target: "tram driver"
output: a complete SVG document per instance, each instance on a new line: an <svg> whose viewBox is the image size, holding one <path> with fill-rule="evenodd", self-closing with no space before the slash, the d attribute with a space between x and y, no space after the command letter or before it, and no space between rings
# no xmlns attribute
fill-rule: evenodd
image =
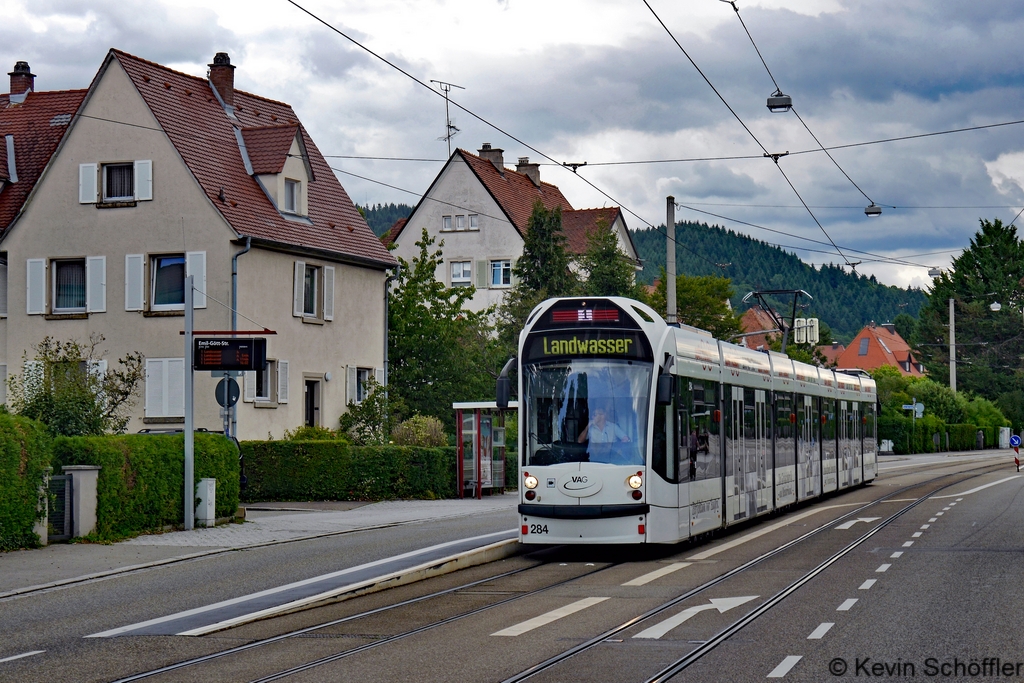
<svg viewBox="0 0 1024 683"><path fill-rule="evenodd" d="M623 456L613 444L630 442L628 434L612 421L608 420L609 409L603 407L596 407L588 424L581 432L577 440L580 443L587 442L591 461L598 462L611 462L615 455Z"/></svg>

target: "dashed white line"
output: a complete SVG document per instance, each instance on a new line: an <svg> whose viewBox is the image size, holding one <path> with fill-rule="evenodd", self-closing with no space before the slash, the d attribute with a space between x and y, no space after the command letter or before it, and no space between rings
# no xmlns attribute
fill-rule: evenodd
<svg viewBox="0 0 1024 683"><path fill-rule="evenodd" d="M681 562L679 563L674 563L643 575L627 582L622 584L624 586L641 586L693 564L688 562Z"/></svg>
<svg viewBox="0 0 1024 683"><path fill-rule="evenodd" d="M802 656L791 656L786 657L780 664L767 675L767 678L783 678L802 658Z"/></svg>
<svg viewBox="0 0 1024 683"><path fill-rule="evenodd" d="M962 496L961 498L957 498L956 501L959 502L963 500Z"/></svg>
<svg viewBox="0 0 1024 683"><path fill-rule="evenodd" d="M957 503L955 502L951 502L949 505L949 507L955 506ZM959 498L958 500L960 500Z"/></svg>
<svg viewBox="0 0 1024 683"><path fill-rule="evenodd" d="M947 506L948 507L943 508L943 511L949 511L951 508Z"/></svg>
<svg viewBox="0 0 1024 683"><path fill-rule="evenodd" d="M867 590L871 588L877 581L876 579L867 579L859 586L859 590Z"/></svg>
<svg viewBox="0 0 1024 683"><path fill-rule="evenodd" d="M545 625L584 609L609 599L605 597L593 597L582 599L533 618L499 631L491 634L493 636L517 636Z"/></svg>
<svg viewBox="0 0 1024 683"><path fill-rule="evenodd" d="M0 663L8 662L44 653L44 650L37 651L31 651L8 657L0 659Z"/></svg>
<svg viewBox="0 0 1024 683"><path fill-rule="evenodd" d="M893 552L890 556L891 559L897 559L902 556L903 552L904 551L895 551L897 552Z"/></svg>
<svg viewBox="0 0 1024 683"><path fill-rule="evenodd" d="M931 523L937 522L938 521L937 518L933 517L928 520Z"/></svg>
<svg viewBox="0 0 1024 683"><path fill-rule="evenodd" d="M808 640L815 639L821 639L835 624L831 622L824 622L819 625L807 638Z"/></svg>
<svg viewBox="0 0 1024 683"><path fill-rule="evenodd" d="M882 564L876 569L876 573L882 573L887 571L891 566L891 564Z"/></svg>
<svg viewBox="0 0 1024 683"><path fill-rule="evenodd" d="M902 547L911 547L914 543L914 541L908 541L904 542Z"/></svg>
<svg viewBox="0 0 1024 683"><path fill-rule="evenodd" d="M912 538L918 538L922 536L922 532L916 532L912 534Z"/></svg>
<svg viewBox="0 0 1024 683"><path fill-rule="evenodd" d="M859 599L847 599L838 607L836 611L849 611L856 603Z"/></svg>
<svg viewBox="0 0 1024 683"><path fill-rule="evenodd" d="M925 524L921 526L920 529L925 530L929 528L930 528L930 524Z"/></svg>
<svg viewBox="0 0 1024 683"><path fill-rule="evenodd" d="M942 511L938 511L940 512L936 512L935 515L937 517L941 516L945 513Z"/></svg>

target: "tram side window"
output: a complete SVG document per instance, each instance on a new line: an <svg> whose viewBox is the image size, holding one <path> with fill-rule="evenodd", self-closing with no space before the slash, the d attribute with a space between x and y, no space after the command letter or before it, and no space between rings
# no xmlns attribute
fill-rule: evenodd
<svg viewBox="0 0 1024 683"><path fill-rule="evenodd" d="M862 403L864 422L864 431L863 436L869 451L873 451L876 441L875 403Z"/></svg>
<svg viewBox="0 0 1024 683"><path fill-rule="evenodd" d="M795 412L793 393L781 392L776 394L776 454L775 467L793 466L795 460Z"/></svg>
<svg viewBox="0 0 1024 683"><path fill-rule="evenodd" d="M718 408L717 384L709 381L693 380L680 380L678 453L680 461L679 469L681 481L698 481L720 477L720 453L719 424L714 420L715 412Z"/></svg>
<svg viewBox="0 0 1024 683"><path fill-rule="evenodd" d="M822 402L822 415L824 419L822 426L822 440L832 440L836 439L836 416L836 401L833 399L824 399Z"/></svg>
<svg viewBox="0 0 1024 683"><path fill-rule="evenodd" d="M675 436L676 431L672 423L675 413L676 397L673 397L673 403L667 406L661 405L655 405L653 440L652 439L652 467L656 473L668 482L677 483L680 471L678 458L674 455L677 451Z"/></svg>

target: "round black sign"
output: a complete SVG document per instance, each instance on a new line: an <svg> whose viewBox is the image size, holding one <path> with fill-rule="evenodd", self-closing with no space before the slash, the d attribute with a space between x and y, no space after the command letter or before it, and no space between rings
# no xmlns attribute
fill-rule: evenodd
<svg viewBox="0 0 1024 683"><path fill-rule="evenodd" d="M229 407L236 404L240 395L239 385L233 378L225 377L217 384L215 393L216 399L219 405L223 407Z"/></svg>

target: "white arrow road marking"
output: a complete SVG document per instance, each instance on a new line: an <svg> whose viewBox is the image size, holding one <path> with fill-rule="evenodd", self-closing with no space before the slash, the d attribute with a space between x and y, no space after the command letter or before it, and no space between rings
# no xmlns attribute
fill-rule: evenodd
<svg viewBox="0 0 1024 683"><path fill-rule="evenodd" d="M959 496L964 496L975 493L988 488L1020 477L1022 475L1015 475L987 484L983 485L967 491L941 496L932 496L933 499L953 498ZM962 500L962 498L957 498L957 500Z"/></svg>
<svg viewBox="0 0 1024 683"><path fill-rule="evenodd" d="M693 564L688 562L682 562L680 563L674 563L646 574L622 584L624 586L641 586Z"/></svg>
<svg viewBox="0 0 1024 683"><path fill-rule="evenodd" d="M877 581L876 579L869 579L863 582L859 587L860 590L867 590L871 588Z"/></svg>
<svg viewBox="0 0 1024 683"><path fill-rule="evenodd" d="M759 597L755 595L730 598L716 598L710 599L710 604L693 606L633 636L633 638L658 639L702 611L716 609L722 613Z"/></svg>
<svg viewBox="0 0 1024 683"><path fill-rule="evenodd" d="M604 597L592 597L579 600L528 620L491 634L493 636L517 636L555 621L591 606L601 603L610 598Z"/></svg>
<svg viewBox="0 0 1024 683"><path fill-rule="evenodd" d="M0 663L12 661L44 653L44 650L37 651L31 651L8 657L0 659Z"/></svg>
<svg viewBox="0 0 1024 683"><path fill-rule="evenodd" d="M847 599L838 607L836 611L849 611L852 607L859 599Z"/></svg>
<svg viewBox="0 0 1024 683"><path fill-rule="evenodd" d="M802 658L802 656L787 656L780 664L767 675L767 678L783 678Z"/></svg>
<svg viewBox="0 0 1024 683"><path fill-rule="evenodd" d="M869 523L882 519L878 517L870 517L868 518L859 518L852 520L850 520L842 524L835 527L835 529L847 530L853 527L856 523L860 522Z"/></svg>
<svg viewBox="0 0 1024 683"><path fill-rule="evenodd" d="M819 625L806 639L821 639L834 625L834 623L828 622L824 622Z"/></svg>

